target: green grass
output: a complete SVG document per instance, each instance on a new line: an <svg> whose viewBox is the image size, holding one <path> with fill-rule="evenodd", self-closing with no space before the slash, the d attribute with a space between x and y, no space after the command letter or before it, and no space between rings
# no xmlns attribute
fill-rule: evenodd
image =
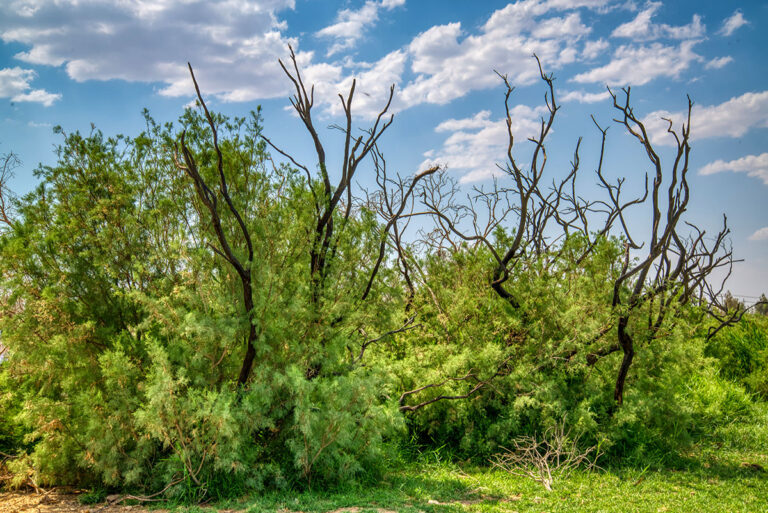
<svg viewBox="0 0 768 513"><path fill-rule="evenodd" d="M220 509L231 509L256 513L282 511L299 511L307 513L319 513L345 508L358 508L360 512L390 510L401 512L447 513L452 512L654 512L768 512L768 474L764 471L724 463L695 470L675 471L671 470L657 471L629 470L594 473L575 473L566 481L556 482L554 492L548 493L533 481L486 469L465 469L451 465L430 466L416 465L392 474L378 486L332 492L319 491L295 493L287 492L247 498L237 502L216 505ZM185 509L191 512L200 510L196 507Z"/></svg>
<svg viewBox="0 0 768 513"><path fill-rule="evenodd" d="M675 459L677 467L656 469L616 466L597 472L577 471L566 480L554 482L554 491L547 493L539 483L492 469L446 462L437 452L423 454L417 462L400 463L374 486L350 486L332 491L322 490L270 493L204 507L177 507L177 511L210 513L212 509L253 513L280 512L321 513L351 508L337 513L383 513L387 511L418 513L607 512L692 512L699 513L722 512L768 512L768 412L764 412L754 422L730 424L714 430L688 451Z"/></svg>
<svg viewBox="0 0 768 513"><path fill-rule="evenodd" d="M600 472L576 472L567 481L556 482L553 492L549 493L531 480L488 469L466 468L449 464L432 465L414 464L392 473L377 486L336 491L286 492L270 494L217 505L217 509L232 509L256 513L280 511L299 511L307 513L319 513L345 508L359 508L359 512L387 510L402 512L544 512L654 512L658 511L681 512L768 512L768 472L752 467L742 466L742 461L718 458L695 469L650 471L639 469L622 469ZM754 460L748 462L768 468L764 454L760 463ZM191 513L198 508L187 508Z"/></svg>

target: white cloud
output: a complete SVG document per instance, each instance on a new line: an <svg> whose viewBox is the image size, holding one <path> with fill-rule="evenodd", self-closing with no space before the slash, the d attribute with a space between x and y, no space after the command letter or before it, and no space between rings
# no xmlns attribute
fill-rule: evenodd
<svg viewBox="0 0 768 513"><path fill-rule="evenodd" d="M719 137L726 137L737 138L756 128L768 127L768 90L757 93L746 93L718 105L706 106L694 106L691 118L692 131L691 140ZM651 136L652 142L671 145L675 142L673 137L666 132L668 124L660 118L671 119L677 130L685 119L686 113L661 110L650 113L643 120Z"/></svg>
<svg viewBox="0 0 768 513"><path fill-rule="evenodd" d="M531 55L537 53L546 68L551 71L576 60L577 54L573 47L576 42L587 37L592 30L583 23L579 12L572 12L559 16L544 17L551 12L584 7L598 7L606 5L607 1L522 0L495 11L477 33L465 35L459 22L435 26L414 38L408 47L408 53L412 61L412 70L419 75L403 86L401 94L404 104L409 106L424 103L445 104L474 90L487 89L498 85L498 78L493 74L493 70L508 74L511 81L518 85L534 84L540 73Z"/></svg>
<svg viewBox="0 0 768 513"><path fill-rule="evenodd" d="M286 56L288 42L297 47L298 41L285 35L286 25L278 16L282 10L294 8L295 0L137 0L116 2L112 0L15 0L0 3L0 38L28 46L17 58L40 65L62 66L75 81L116 79L158 83L160 95L191 98L193 91L185 63L191 60L204 93L225 101L246 101L283 96L290 90L276 59ZM330 115L340 112L336 92L348 90L353 76L359 80L354 112L369 117L378 112L386 98L390 83L399 87L392 108L394 112L424 103L444 104L474 91L499 86L494 70L507 74L516 86L536 83L540 72L531 56L535 51L548 71L554 71L583 57L593 59L610 47L604 39L590 40L591 28L584 23L581 8L601 12L624 7L610 0L520 0L492 13L480 28L468 30L459 23L437 25L415 37L410 43L372 63L355 62L350 57L334 62L318 62L313 52L297 52L298 61L308 81L316 84L316 104ZM699 56L691 50L693 42L683 42L680 47L618 47L612 64L577 76L580 82L643 83L659 75L676 76ZM368 0L358 9L340 10L336 22L317 33L332 39L331 46L353 43L384 11L404 5L405 0ZM27 90L22 93L24 100L53 101L52 97ZM585 94L572 99L586 102L590 97Z"/></svg>
<svg viewBox="0 0 768 513"><path fill-rule="evenodd" d="M367 28L378 21L380 8L390 10L405 4L405 0L383 0L379 3L375 0L367 0L359 10L345 9L338 12L335 23L316 32L316 36L334 39L334 43L327 52L327 56L331 56L339 52L352 47L360 39Z"/></svg>
<svg viewBox="0 0 768 513"><path fill-rule="evenodd" d="M580 90L578 91L572 91L566 92L559 97L561 102L566 102L575 101L581 103L595 103L606 100L611 97L610 96L607 90L599 93L590 93Z"/></svg>
<svg viewBox="0 0 768 513"><path fill-rule="evenodd" d="M281 34L286 25L276 18L279 11L294 7L294 0L265 0L257 3L245 0L143 0L114 2L110 0L58 0L54 2L35 0L0 1L0 36L5 43L20 43L30 48L16 55L19 60L40 65L63 66L71 79L78 81L119 79L128 81L157 82L162 84L161 94L172 96L192 96L193 90L185 63L191 60L204 93L218 95L222 100L241 101L285 95L289 88L276 60L286 55L288 42L297 43ZM311 60L311 54L303 53L299 57L305 65ZM37 93L37 100L45 100L44 94Z"/></svg>
<svg viewBox="0 0 768 513"><path fill-rule="evenodd" d="M28 47L15 57L38 65L63 66L70 78L77 81L114 79L159 83L160 95L190 98L194 93L185 63L191 60L203 92L224 101L246 101L283 96L289 92L289 85L276 60L286 56L288 42L297 48L298 41L285 36L286 24L277 17L281 11L293 8L295 0L266 0L256 3L250 0L140 0L115 2L111 0L16 0L0 3L0 36L6 43L15 42ZM373 63L356 63L350 59L332 63L319 63L311 52L297 52L300 68L316 83L316 104L331 114L338 112L336 92L346 90L353 76L359 78L355 109L358 114L373 116L385 101L390 83L397 84L399 91L392 109L396 111L423 103L444 104L475 90L499 86L493 69L506 73L515 84L532 84L538 79L538 70L532 54L537 53L549 72L578 59L577 43L582 42L589 53L597 55L608 43L587 41L591 30L582 20L579 9L605 9L611 0L522 0L495 11L479 29L464 34L459 23L435 26L414 38L411 43ZM317 33L333 39L332 46L352 42L386 10L402 6L406 0L367 0L360 9L340 11L337 22Z"/></svg>
<svg viewBox="0 0 768 513"><path fill-rule="evenodd" d="M705 68L708 69L720 69L734 60L731 56L725 56L718 58L714 58L706 63Z"/></svg>
<svg viewBox="0 0 768 513"><path fill-rule="evenodd" d="M502 173L496 164L505 162L508 137L505 119L491 120L489 111L484 110L469 118L445 120L436 127L434 131L450 133L440 150L431 150L425 153L427 159L421 164L420 169L437 164L444 165L453 170L459 170L462 174L460 181L465 183L483 180ZM515 139L523 144L527 138L538 134L540 117L546 111L546 107L531 108L525 105L518 105L511 109L512 129Z"/></svg>
<svg viewBox="0 0 768 513"><path fill-rule="evenodd" d="M534 38L541 39L574 38L579 38L587 35L591 32L591 28L584 25L581 21L580 13L576 12L563 17L554 17L543 20L534 27L531 33Z"/></svg>
<svg viewBox="0 0 768 513"><path fill-rule="evenodd" d="M548 0L545 4L547 9L552 9L567 10L581 8L601 9L611 3L611 0Z"/></svg>
<svg viewBox="0 0 768 513"><path fill-rule="evenodd" d="M597 40L593 41L587 41L584 46L582 53L583 58L589 60L594 59L610 47L609 43L601 38Z"/></svg>
<svg viewBox="0 0 768 513"><path fill-rule="evenodd" d="M697 41L682 41L678 47L661 45L661 43L653 43L649 46L639 46L623 45L617 48L611 61L605 65L577 75L570 80L582 83L602 83L610 85L642 85L662 76L676 78L695 61L701 61L702 57L694 52L693 48Z"/></svg>
<svg viewBox="0 0 768 513"><path fill-rule="evenodd" d="M585 8L600 9L609 4L611 0L522 0L494 12L476 32L467 33L459 22L433 26L414 37L409 44L373 63L355 62L348 57L342 60L338 69L340 78L334 82L316 85L316 97L327 113L336 114L340 111L336 91L347 91L353 76L358 79L358 90L366 94L356 94L354 110L359 115L371 117L377 114L387 97L389 85L394 83L398 89L391 110L395 112L423 103L446 104L473 91L496 87L500 84L494 70L507 74L514 85L526 85L538 81L539 70L532 56L536 52L548 72L578 60L576 44L583 40L590 53L596 55L609 45L603 41L590 42L586 39L592 29L583 23L579 12L562 12ZM339 36L347 34L339 28ZM408 73L414 74L413 78L406 78Z"/></svg>
<svg viewBox="0 0 768 513"><path fill-rule="evenodd" d="M700 169L699 174L704 175L710 175L726 171L742 173L747 173L748 176L761 179L765 185L768 185L768 153L764 153L759 155L749 155L735 160L729 161L718 160L708 164Z"/></svg>
<svg viewBox="0 0 768 513"><path fill-rule="evenodd" d="M768 240L768 226L759 229L752 234L749 238L749 240L754 241Z"/></svg>
<svg viewBox="0 0 768 513"><path fill-rule="evenodd" d="M19 102L27 102L40 103L47 107L51 106L55 101L61 98L61 94L57 93L51 93L41 89L30 90L30 91L13 96L11 100Z"/></svg>
<svg viewBox="0 0 768 513"><path fill-rule="evenodd" d="M730 17L724 20L721 28L717 33L724 36L731 36L736 30L745 25L749 23L744 17L741 10L737 9Z"/></svg>
<svg viewBox="0 0 768 513"><path fill-rule="evenodd" d="M51 93L42 89L32 89L31 83L36 76L35 71L30 69L23 69L19 67L8 68L0 69L0 98L9 98L15 102L28 102L39 103L47 107L52 105L55 101L61 98L61 94Z"/></svg>
<svg viewBox="0 0 768 513"><path fill-rule="evenodd" d="M381 6L387 9L393 9L393 8L405 5L406 0L382 0L381 2Z"/></svg>
<svg viewBox="0 0 768 513"><path fill-rule="evenodd" d="M361 70L353 75L348 76L337 82L325 81L316 83L316 96L326 102L325 107L328 112L335 115L342 112L337 93L342 90L346 94L350 89L353 78L357 80L355 96L353 103L355 113L364 117L371 118L376 116L384 106L389 94L390 86L399 82L403 73L406 62L406 53L400 49L388 54L371 66L366 66ZM396 93L389 111L393 113L403 109L402 95Z"/></svg>
<svg viewBox="0 0 768 513"><path fill-rule="evenodd" d="M611 36L616 37L629 38L638 41L645 41L657 39L664 37L675 39L693 39L703 37L706 31L705 27L702 23L699 15L694 14L690 24L681 26L673 26L665 24L655 24L651 21L654 15L663 4L660 2L649 2L646 8L639 13L634 20L623 24L618 27L612 32Z"/></svg>
<svg viewBox="0 0 768 513"><path fill-rule="evenodd" d="M462 130L483 128L493 124L494 123L489 120L491 112L488 110L482 110L474 116L470 118L456 119L449 119L441 123L435 128L435 132L454 132Z"/></svg>

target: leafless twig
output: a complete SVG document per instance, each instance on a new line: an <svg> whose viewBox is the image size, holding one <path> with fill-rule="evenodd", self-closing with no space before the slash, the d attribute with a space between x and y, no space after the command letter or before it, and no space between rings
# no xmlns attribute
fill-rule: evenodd
<svg viewBox="0 0 768 513"><path fill-rule="evenodd" d="M589 470L597 468L596 462L602 454L599 446L593 446L583 450L579 448L578 443L579 437L570 438L570 430L565 430L564 420L556 425L546 430L541 437L533 436L521 436L512 441L512 448L506 448L490 461L494 466L512 474L530 478L539 483L548 491L552 491L553 482L557 479L566 479L573 470L579 467L584 467Z"/></svg>

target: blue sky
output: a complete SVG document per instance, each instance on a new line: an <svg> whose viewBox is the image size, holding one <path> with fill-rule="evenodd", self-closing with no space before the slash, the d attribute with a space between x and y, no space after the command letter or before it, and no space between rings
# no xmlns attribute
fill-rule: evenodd
<svg viewBox="0 0 768 513"><path fill-rule="evenodd" d="M762 1L725 2L594 0L524 0L512 3L496 1L370 0L365 1L275 0L2 0L0 8L0 153L14 151L23 161L12 186L21 193L35 185L32 170L40 163L52 163L59 138L51 128L60 124L66 132L90 130L91 123L108 134L137 134L143 127L142 108L147 107L158 121L176 120L194 93L184 65L190 60L212 108L234 116L263 105L266 133L282 147L309 161L310 147L297 119L286 109L289 86L276 61L287 54L287 44L293 44L306 77L316 84L316 107L321 126L332 123L341 110L336 93L347 90L353 77L358 80L357 123L361 127L383 104L390 84L396 85L395 122L381 143L391 166L406 174L437 161L468 186L487 184L504 158L503 90L494 70L507 74L514 86L514 122L519 141L532 133L543 106L543 90L532 55L535 51L547 71L554 73L561 109L551 141L552 177L567 171L577 137L584 135L582 193L597 194L592 173L599 138L589 114L608 125L613 115L606 89L631 85L635 109L648 123L658 148L666 155L672 148L660 117L681 121L688 93L694 101L691 181L692 199L687 218L713 233L727 213L735 256L746 260L737 266L727 288L749 300L768 290L768 59L768 4ZM627 178L628 187L640 188L649 167L636 144L616 126L609 130L608 174ZM640 210L632 223L648 224Z"/></svg>

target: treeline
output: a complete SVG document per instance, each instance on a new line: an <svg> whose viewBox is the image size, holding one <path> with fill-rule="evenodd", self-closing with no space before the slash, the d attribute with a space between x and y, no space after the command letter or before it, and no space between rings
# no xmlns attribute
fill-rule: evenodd
<svg viewBox="0 0 768 513"><path fill-rule="evenodd" d="M158 124L146 114L147 130L135 137L64 133L56 165L37 169L38 188L20 199L2 189L3 218L0 239L0 337L6 351L0 367L0 446L9 475L5 485L78 484L197 499L230 493L371 478L381 471L393 452L417 446L444 446L455 456L485 462L512 438L565 423L583 444L600 445L610 462L641 462L671 454L711 426L751 415L755 402L768 398L768 342L766 320L717 303L718 291L709 278L714 270L732 264L725 225L713 238L685 221L690 126L683 125L670 163L662 162L630 105L630 90L613 96L619 122L648 154L651 176L642 195L626 198L622 180L611 182L602 166L608 131L599 125L602 144L596 178L606 196L585 201L576 193L579 154L565 173L546 170L546 140L559 110L551 77L542 72L548 110L525 166L516 159L512 132L504 176L489 189L462 190L443 169L431 168L406 179L388 169L379 139L390 125L389 101L368 129L357 133L351 124L355 85L341 99L344 115L340 165L332 169L312 117L313 100L294 61L283 67L296 90L292 102L316 152L317 162L302 164L263 135L261 115L231 119L208 112L201 95L198 108L186 110L177 124ZM626 215L649 204L648 239L632 234ZM372 168L367 192L354 189L360 166ZM508 127L512 90L505 78Z"/></svg>

